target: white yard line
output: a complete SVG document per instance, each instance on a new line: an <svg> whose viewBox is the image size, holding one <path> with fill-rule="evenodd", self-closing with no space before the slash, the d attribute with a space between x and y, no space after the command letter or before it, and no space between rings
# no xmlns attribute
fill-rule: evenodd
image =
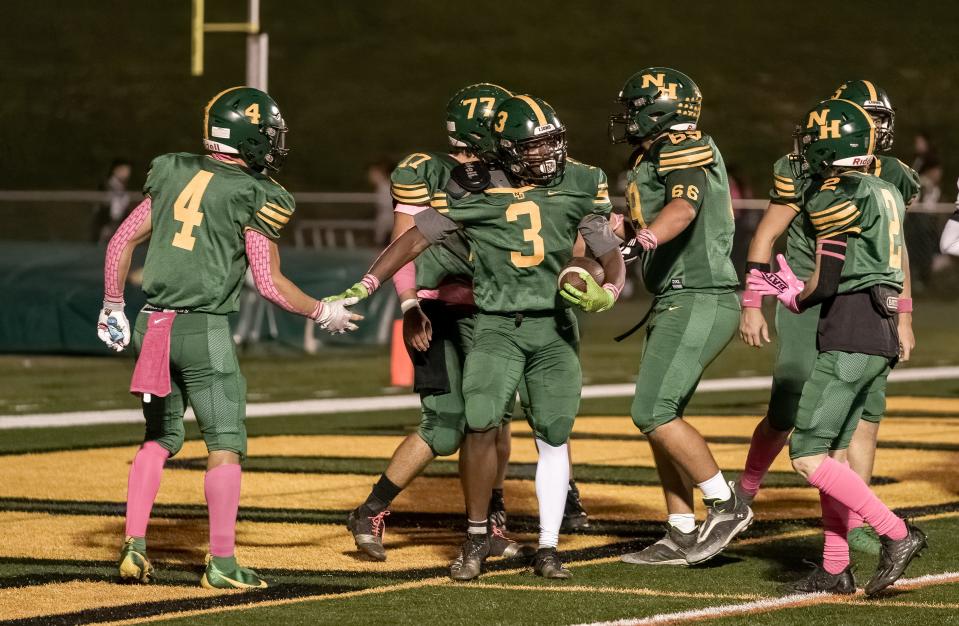
<svg viewBox="0 0 959 626"><path fill-rule="evenodd" d="M774 598L767 598L743 603L720 605L698 609L658 614L642 618L630 618L612 621L594 622L577 626L642 626L672 624L772 611L812 604L820 604L843 601L843 597L822 593L803 593ZM947 572L928 575L910 579L901 579L893 586L909 589L959 582L959 572Z"/></svg>
<svg viewBox="0 0 959 626"><path fill-rule="evenodd" d="M419 408L419 396L414 394L303 400L277 402L251 403L247 405L247 418L399 410ZM28 414L20 415L0 415L0 430L19 428L36 428L108 424L141 423L143 419L141 411L134 409L119 409L113 410ZM771 377L738 377L702 380L698 388L699 393L768 389L771 384ZM942 366L944 367L909 368L893 371L889 378L890 382L906 382L959 379L959 366ZM635 388L633 383L588 385L583 388L582 398L586 399L632 397ZM195 420L192 410L188 410L185 420Z"/></svg>

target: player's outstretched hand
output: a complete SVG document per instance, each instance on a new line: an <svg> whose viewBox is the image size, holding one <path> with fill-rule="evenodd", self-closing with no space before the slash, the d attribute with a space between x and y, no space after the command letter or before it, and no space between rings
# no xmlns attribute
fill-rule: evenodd
<svg viewBox="0 0 959 626"><path fill-rule="evenodd" d="M354 303L369 297L369 291L366 286L362 282L358 282L342 293L323 298L323 302L334 302L348 299L355 298Z"/></svg>
<svg viewBox="0 0 959 626"><path fill-rule="evenodd" d="M579 272L579 276L586 284L586 290L582 291L567 283L560 292L561 297L578 306L586 312L603 312L609 310L615 303L615 297L610 291L599 285L593 277L588 272Z"/></svg>
<svg viewBox="0 0 959 626"><path fill-rule="evenodd" d="M358 297L350 297L333 301L323 300L314 320L324 329L333 334L341 334L359 329L355 322L364 319L362 315L354 313L348 308L358 302Z"/></svg>
<svg viewBox="0 0 959 626"><path fill-rule="evenodd" d="M117 352L121 352L129 343L131 334L128 320L122 310L113 310L110 308L104 307L100 312L97 325L97 335L109 348Z"/></svg>
<svg viewBox="0 0 959 626"><path fill-rule="evenodd" d="M759 348L763 346L763 343L770 343L768 327L766 320L760 308L744 307L742 311L740 325L740 335L742 339L747 345Z"/></svg>
<svg viewBox="0 0 959 626"><path fill-rule="evenodd" d="M407 347L416 351L425 352L429 347L432 337L432 327L429 319L419 306L413 306L404 313L403 322L403 333L404 341Z"/></svg>
<svg viewBox="0 0 959 626"><path fill-rule="evenodd" d="M780 269L776 272L763 272L757 269L752 269L747 277L747 289L763 295L774 295L792 312L799 313L797 298L806 285L796 277L782 254L777 254L777 260Z"/></svg>

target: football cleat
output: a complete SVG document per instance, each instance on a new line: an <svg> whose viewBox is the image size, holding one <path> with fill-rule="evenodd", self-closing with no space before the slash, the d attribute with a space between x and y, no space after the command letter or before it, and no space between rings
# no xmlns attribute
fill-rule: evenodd
<svg viewBox="0 0 959 626"><path fill-rule="evenodd" d="M578 488L574 482L570 480L570 487L567 492L564 514L561 530L566 531L572 531L582 529L589 528L589 522L588 515L581 501Z"/></svg>
<svg viewBox="0 0 959 626"><path fill-rule="evenodd" d="M707 518L700 527L697 543L687 551L687 563L694 564L705 562L720 553L734 538L751 524L753 520L753 513L750 507L738 498L735 491L735 485L731 480L729 483L732 493L731 497L725 501L711 500L704 501L708 507Z"/></svg>
<svg viewBox="0 0 959 626"><path fill-rule="evenodd" d="M366 516L359 507L348 514L347 527L353 536L355 544L359 550L374 560L379 561L386 561L386 554L383 545L383 540L385 533L385 517L390 514L390 510L384 510L373 516Z"/></svg>
<svg viewBox="0 0 959 626"><path fill-rule="evenodd" d="M268 587L268 583L252 569L241 567L235 564L235 559L233 569L227 570L222 569L216 565L215 560L210 554L206 556L206 569L200 581L201 586L208 589L260 589Z"/></svg>
<svg viewBox="0 0 959 626"><path fill-rule="evenodd" d="M667 524L667 529L664 537L640 551L626 554L621 557L622 562L640 565L687 565L686 552L696 544L699 532L695 529L685 534L673 526Z"/></svg>
<svg viewBox="0 0 959 626"><path fill-rule="evenodd" d="M847 536L847 541L851 549L861 553L877 556L880 554L881 548L879 537L871 527L865 525L851 529Z"/></svg>
<svg viewBox="0 0 959 626"><path fill-rule="evenodd" d="M535 574L549 579L568 579L572 577L571 572L564 567L555 547L538 548L533 563L533 570Z"/></svg>
<svg viewBox="0 0 959 626"><path fill-rule="evenodd" d="M490 534L478 534L468 533L467 538L463 544L459 555L450 566L450 578L457 581L468 581L477 578L482 571L485 559L490 555Z"/></svg>
<svg viewBox="0 0 959 626"><path fill-rule="evenodd" d="M505 559L521 558L528 559L534 555L536 550L532 545L520 543L507 537L499 527L491 522L490 525L490 549L489 556L496 557L501 557Z"/></svg>
<svg viewBox="0 0 959 626"><path fill-rule="evenodd" d="M503 530L506 530L507 516L502 491L498 490L494 490L489 503L489 519L491 524Z"/></svg>
<svg viewBox="0 0 959 626"><path fill-rule="evenodd" d="M154 569L146 555L145 550L140 550L134 545L136 540L132 537L127 537L121 550L118 564L119 576L121 580L126 582L149 583L154 579Z"/></svg>
<svg viewBox="0 0 959 626"><path fill-rule="evenodd" d="M814 569L805 577L788 586L789 591L795 593L816 593L823 592L846 595L855 594L857 590L851 564L838 574L831 574L820 565L814 563Z"/></svg>
<svg viewBox="0 0 959 626"><path fill-rule="evenodd" d="M910 562L919 555L921 551L927 547L927 539L924 532L907 521L907 536L897 541L884 536L880 537L881 551L878 565L875 573L865 586L865 591L867 596L875 595L891 585L902 576Z"/></svg>

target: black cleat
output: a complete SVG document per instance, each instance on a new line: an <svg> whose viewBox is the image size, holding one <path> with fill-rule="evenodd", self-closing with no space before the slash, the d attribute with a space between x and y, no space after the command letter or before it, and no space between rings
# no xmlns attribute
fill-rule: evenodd
<svg viewBox="0 0 959 626"><path fill-rule="evenodd" d="M697 543L687 551L687 561L690 565L704 562L720 553L739 533L749 527L753 520L753 513L748 504L736 495L735 484L730 480L731 497L724 501L705 501L708 511L706 519L701 526Z"/></svg>
<svg viewBox="0 0 959 626"><path fill-rule="evenodd" d="M907 536L901 540L896 541L884 536L880 536L881 548L879 562L875 573L865 586L865 591L867 596L875 595L890 586L903 575L909 563L927 547L927 539L925 533L917 527L906 521Z"/></svg>
<svg viewBox="0 0 959 626"><path fill-rule="evenodd" d="M390 514L390 510L384 510L373 516L368 516L359 507L348 514L347 527L353 536L357 548L372 559L378 561L386 561L386 554L383 545L383 539L385 532L385 517Z"/></svg>
<svg viewBox="0 0 959 626"><path fill-rule="evenodd" d="M621 557L622 562L640 565L687 565L686 552L696 544L698 536L697 528L685 534L671 525L667 524L667 530L664 537L640 551L626 554Z"/></svg>
<svg viewBox="0 0 959 626"><path fill-rule="evenodd" d="M504 559L512 559L516 558L529 559L535 554L536 548L529 544L522 544L506 536L498 526L490 522L490 549L489 556L494 557L501 557Z"/></svg>
<svg viewBox="0 0 959 626"><path fill-rule="evenodd" d="M489 519L491 523L500 529L506 531L507 515L505 508L505 504L501 490L494 490L489 503Z"/></svg>
<svg viewBox="0 0 959 626"><path fill-rule="evenodd" d="M574 481L570 481L570 487L567 493L565 508L561 530L566 531L571 531L588 528L590 527L588 515L581 501L579 490Z"/></svg>
<svg viewBox="0 0 959 626"><path fill-rule="evenodd" d="M568 579L572 577L571 572L564 567L556 549L552 547L538 549L535 555L533 563L533 570L535 574L549 579Z"/></svg>
<svg viewBox="0 0 959 626"><path fill-rule="evenodd" d="M812 593L825 592L846 595L855 594L857 589L851 565L838 574L831 574L820 565L816 564L812 572L802 579L788 586L789 591L795 593Z"/></svg>
<svg viewBox="0 0 959 626"><path fill-rule="evenodd" d="M450 578L458 581L468 581L477 578L482 571L485 559L490 555L490 534L468 534L466 541L462 545L459 555L450 566Z"/></svg>

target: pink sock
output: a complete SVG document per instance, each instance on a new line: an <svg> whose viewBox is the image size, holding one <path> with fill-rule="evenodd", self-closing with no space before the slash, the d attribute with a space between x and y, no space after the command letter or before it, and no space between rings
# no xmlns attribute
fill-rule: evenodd
<svg viewBox="0 0 959 626"><path fill-rule="evenodd" d="M754 496L758 491L764 478L773 462L785 445L785 438L778 433L771 435L765 433L761 422L754 430L746 460L745 467L739 482L742 490Z"/></svg>
<svg viewBox="0 0 959 626"><path fill-rule="evenodd" d="M225 464L206 471L204 484L206 500L208 505L210 533L210 553L217 557L230 557L234 556L235 536L235 529L239 502L241 481L241 467L237 464Z"/></svg>
<svg viewBox="0 0 959 626"><path fill-rule="evenodd" d="M820 494L824 535L823 564L824 569L831 574L839 574L850 564L849 549L846 537L848 531L847 524L849 510L834 498L821 492Z"/></svg>
<svg viewBox="0 0 959 626"><path fill-rule="evenodd" d="M830 457L826 457L817 469L808 479L809 483L819 489L821 493L831 496L840 503L858 514L876 530L877 534L887 536L894 540L900 540L906 537L907 531L904 521L887 508L854 471L847 466Z"/></svg>
<svg viewBox="0 0 959 626"><path fill-rule="evenodd" d="M126 536L141 538L145 537L148 524L154 502L158 491L165 462L170 452L154 441L146 441L135 456L130 469L128 480L128 489L126 511Z"/></svg>
<svg viewBox="0 0 959 626"><path fill-rule="evenodd" d="M861 515L856 512L847 509L848 513L847 527L849 531L863 526L865 522Z"/></svg>

